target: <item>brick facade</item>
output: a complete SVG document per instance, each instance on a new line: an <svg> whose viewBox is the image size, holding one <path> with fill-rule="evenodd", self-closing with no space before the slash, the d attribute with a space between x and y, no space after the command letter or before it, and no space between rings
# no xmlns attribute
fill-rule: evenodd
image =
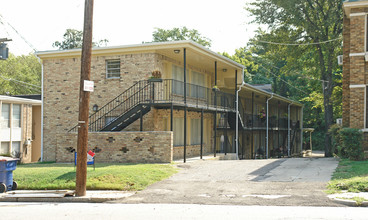
<svg viewBox="0 0 368 220"><path fill-rule="evenodd" d="M168 131L164 132L99 132L89 133L88 144L88 150L94 150L98 149L96 155L96 162L113 163L170 163L173 159L173 137L172 132ZM57 136L56 162L74 162L74 153L70 152L70 149L76 149L77 137L77 133L62 133Z"/></svg>
<svg viewBox="0 0 368 220"><path fill-rule="evenodd" d="M368 64L366 56L368 55L366 47L367 42L367 23L368 1L360 1L358 2L348 2L344 3L343 40L343 82L342 86L343 90L343 126L360 129L364 132L364 138L363 147L367 156L368 150L368 133L366 121L366 105L367 107L366 93L368 82L367 73L368 75Z"/></svg>
<svg viewBox="0 0 368 220"><path fill-rule="evenodd" d="M44 161L56 161L55 151L57 134L66 132L77 124L78 118L78 107L80 68L80 58L65 58L61 59L47 59L43 61L44 69ZM148 79L152 70L160 66L160 61L157 61L157 54L136 54L109 56L92 56L91 79L95 84L95 88L90 99L90 113L93 113L92 106L95 104L102 106L124 91L136 82L140 80ZM106 79L106 60L111 60L114 59L121 59L121 75L120 79ZM139 130L139 121L127 127L126 131ZM150 120L144 120L144 130L152 130L152 124ZM152 114L147 114L144 119L152 118Z"/></svg>
<svg viewBox="0 0 368 220"><path fill-rule="evenodd" d="M238 72L237 85L241 83L240 73L243 67L227 59L222 58L218 54L209 52L206 48L200 48L192 42L149 44L139 46L108 48L98 48L93 50L91 72L91 79L94 83L95 87L90 99L90 115L95 104L101 107L129 88L137 82L149 79L153 70L161 71L163 79L173 79L174 66L183 68L183 52L174 53L174 49L181 48L192 49L187 51L187 82L194 84L198 83L194 77L199 75L203 76L201 87L205 87L206 94L211 94L215 81L214 66L218 67L217 76L218 87L230 96L235 94L235 73ZM44 118L43 161L72 161L72 155L65 155L65 141L69 146L73 146L74 136L68 133L78 122L80 63L80 53L76 50L39 53L43 63ZM142 134L154 134L158 132L171 131L171 114L170 103L160 103L160 105L152 105L150 110L143 118ZM188 105L187 118L187 157L200 156L200 145L191 139L191 134L199 136L198 127L194 127L197 133L192 134L191 123L197 123L201 117L200 108L192 103ZM203 154L213 153L214 143L214 115L216 111L213 107L204 113L204 127ZM254 112L248 110L248 114L259 114L260 109L265 103L270 94L253 88L250 92L244 88L240 95L243 99L251 97L251 93L256 93ZM120 60L120 78L110 79L106 77L106 60ZM126 135L132 134L139 135L141 121L138 119L120 132L110 132L114 137L123 139ZM173 113L173 119L184 118L183 103L183 96L174 93L171 100L163 100L176 103ZM98 157L106 157L106 161L112 160L119 162L133 161L132 157L126 160L120 159L121 152L116 152L122 146L118 145L105 152L114 152L115 156L102 154ZM277 100L285 108L281 113L280 118L284 114L288 103L284 98L274 98L270 105L270 114L276 114ZM294 103L291 109L291 120L301 120L301 105ZM183 158L183 146L175 146L180 144L172 143L172 158L177 159ZM168 89L160 93L156 90L152 90L153 97L166 96L173 92L172 87L166 85ZM102 137L95 133L90 133L91 146L98 145L98 141L104 142ZM197 106L199 98L195 99L194 96L188 95L187 101L197 100ZM218 150L219 140L222 131L218 131L216 139ZM208 104L215 97L208 97L203 101ZM250 146L252 137L243 142ZM221 112L217 112L217 123L218 125ZM129 141L131 137L126 143L131 147L136 147ZM252 103L248 101L248 105L244 105L247 110ZM146 159L135 161L153 162ZM235 136L234 132L228 131L229 135ZM154 143L155 138L146 138ZM171 48L166 48L167 44ZM174 141L176 136L174 131ZM244 139L240 137L240 142Z"/></svg>

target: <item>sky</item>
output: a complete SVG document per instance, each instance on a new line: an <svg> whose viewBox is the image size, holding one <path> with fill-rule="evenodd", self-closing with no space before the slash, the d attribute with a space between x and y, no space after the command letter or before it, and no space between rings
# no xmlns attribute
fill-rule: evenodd
<svg viewBox="0 0 368 220"><path fill-rule="evenodd" d="M94 0L93 37L94 41L105 39L109 40L108 46L139 44L152 41L152 34L155 28L171 29L175 27L181 27L185 26L190 29L197 29L202 36L212 39L212 45L210 49L216 52L226 52L233 55L237 48L244 47L257 29L257 25L249 24L252 19L247 13L244 8L247 2L251 2L254 0L183 0ZM0 0L0 38L9 38L14 41L8 42L9 52L18 55L31 53L33 48L38 51L57 50L51 45L56 41L62 41L65 30L69 28L83 30L84 0L65 0L61 1L51 0Z"/></svg>

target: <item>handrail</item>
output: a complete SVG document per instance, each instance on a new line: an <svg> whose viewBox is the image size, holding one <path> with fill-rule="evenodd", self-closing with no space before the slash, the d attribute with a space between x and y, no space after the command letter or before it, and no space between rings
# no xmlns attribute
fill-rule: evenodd
<svg viewBox="0 0 368 220"><path fill-rule="evenodd" d="M131 98L138 94L143 90L147 88L148 84L143 84L148 81L144 81L139 81L134 84L126 90L103 106L97 111L89 116L89 131L96 131L102 126L106 124L104 123L98 123L102 121L100 120L105 120L105 117L110 113L123 105L128 101L131 101ZM70 129L69 132L75 131L77 129L78 125Z"/></svg>
<svg viewBox="0 0 368 220"><path fill-rule="evenodd" d="M142 80L137 82L119 95L114 98L103 106L100 109L89 116L89 131L98 131L113 121L107 122L109 118L120 116L126 113L139 104L145 103L150 104L160 104L171 103L184 104L184 82L173 79L162 79L154 81L148 80ZM187 105L200 108L221 110L226 111L234 111L235 107L235 95L215 90L202 86L189 83L186 83L187 90ZM76 131L78 124L68 131ZM242 105L240 111L244 112Z"/></svg>

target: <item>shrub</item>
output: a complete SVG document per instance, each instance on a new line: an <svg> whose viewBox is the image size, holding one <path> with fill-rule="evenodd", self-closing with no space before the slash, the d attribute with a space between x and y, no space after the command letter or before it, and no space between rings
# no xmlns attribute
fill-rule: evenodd
<svg viewBox="0 0 368 220"><path fill-rule="evenodd" d="M350 128L343 128L337 125L334 125L330 127L329 132L332 136L333 152L337 153L337 155L341 158L355 160L363 160L364 158L364 153L362 147L363 136L362 132L358 129Z"/></svg>
<svg viewBox="0 0 368 220"><path fill-rule="evenodd" d="M339 154L343 155L343 153L347 155L349 159L354 160L363 160L364 158L364 153L362 148L363 136L362 132L358 129L350 128L343 128L338 132L340 137L341 143L341 149L339 150Z"/></svg>
<svg viewBox="0 0 368 220"><path fill-rule="evenodd" d="M335 124L330 127L329 132L331 134L332 140L332 147L331 151L335 154L339 156L341 158L348 158L347 156L341 147L342 146L341 139L339 131L341 130L341 126Z"/></svg>

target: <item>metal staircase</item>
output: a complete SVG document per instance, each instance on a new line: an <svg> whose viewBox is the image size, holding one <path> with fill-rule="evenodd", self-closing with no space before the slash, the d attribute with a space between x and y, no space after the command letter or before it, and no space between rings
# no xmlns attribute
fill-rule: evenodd
<svg viewBox="0 0 368 220"><path fill-rule="evenodd" d="M150 104L153 98L152 95L153 95L152 91L153 85L148 81L144 80L138 82L113 99L102 107L96 112L89 116L89 132L108 131L120 131L151 110ZM76 132L78 127L76 126L69 130L69 132Z"/></svg>

